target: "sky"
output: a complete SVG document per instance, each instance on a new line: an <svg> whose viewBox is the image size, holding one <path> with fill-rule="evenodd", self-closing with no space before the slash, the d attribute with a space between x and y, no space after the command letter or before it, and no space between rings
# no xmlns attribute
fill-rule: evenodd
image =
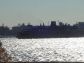
<svg viewBox="0 0 84 63"><path fill-rule="evenodd" d="M0 25L5 24L3 25L11 26L15 26L20 23L20 24L24 23L26 24L31 23L33 25L39 25L39 24L44 22L46 25L49 25L51 21L55 21L59 22L60 21L66 23L73 24L80 21L83 22L84 22L84 6L83 8L84 4L84 0L0 0Z"/></svg>

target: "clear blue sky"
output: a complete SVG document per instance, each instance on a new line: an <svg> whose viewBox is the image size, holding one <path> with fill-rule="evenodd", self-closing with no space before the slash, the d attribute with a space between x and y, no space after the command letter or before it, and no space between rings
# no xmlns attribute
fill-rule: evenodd
<svg viewBox="0 0 84 63"><path fill-rule="evenodd" d="M79 21L84 21L84 0L0 0L0 25L4 23L6 25L10 26L17 25L19 23L24 23L28 24L29 22L34 25L39 24L45 22L43 23L49 24L51 20L55 21L59 21L57 20L64 22L64 23L68 23L72 24Z"/></svg>

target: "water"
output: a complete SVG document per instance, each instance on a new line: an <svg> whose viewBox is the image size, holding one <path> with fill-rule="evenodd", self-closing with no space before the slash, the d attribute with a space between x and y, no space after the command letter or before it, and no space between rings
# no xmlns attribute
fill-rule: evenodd
<svg viewBox="0 0 84 63"><path fill-rule="evenodd" d="M29 61L29 62L36 61L40 62L41 61L45 61L43 62L48 61L46 62L55 61L65 61L63 62L69 61L69 62L73 61L73 62L77 61L84 62L84 38L53 38L49 39L51 38L47 39L49 38L43 39L25 39L9 38L1 38L2 43L4 48L6 49L8 54L11 55L13 61L15 62L20 61L24 62Z"/></svg>

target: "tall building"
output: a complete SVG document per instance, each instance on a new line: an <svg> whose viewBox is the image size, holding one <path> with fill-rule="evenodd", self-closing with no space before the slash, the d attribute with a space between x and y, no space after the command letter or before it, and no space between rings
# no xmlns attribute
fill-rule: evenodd
<svg viewBox="0 0 84 63"><path fill-rule="evenodd" d="M51 21L51 25L52 27L56 26L56 21Z"/></svg>
<svg viewBox="0 0 84 63"><path fill-rule="evenodd" d="M84 29L84 22L79 22L77 25L80 29Z"/></svg>

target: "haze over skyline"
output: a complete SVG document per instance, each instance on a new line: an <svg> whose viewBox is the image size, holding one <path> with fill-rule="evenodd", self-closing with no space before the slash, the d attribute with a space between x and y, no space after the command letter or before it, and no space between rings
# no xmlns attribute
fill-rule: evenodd
<svg viewBox="0 0 84 63"><path fill-rule="evenodd" d="M0 25L3 24L8 25L6 26L11 26L16 25L20 23L27 23L25 24L31 23L32 25L36 25L44 22L44 23L49 25L50 23L50 21L58 21L58 20L62 22L72 24L77 22L82 21L84 22L84 12L83 14L84 10L84 6L83 8L84 4L84 0L0 0Z"/></svg>

